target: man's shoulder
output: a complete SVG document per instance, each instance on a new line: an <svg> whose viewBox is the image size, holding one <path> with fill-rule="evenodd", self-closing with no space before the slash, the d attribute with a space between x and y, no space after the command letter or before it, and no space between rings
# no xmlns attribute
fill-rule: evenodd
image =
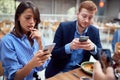
<svg viewBox="0 0 120 80"><path fill-rule="evenodd" d="M60 23L63 25L65 25L76 24L76 21L65 21Z"/></svg>
<svg viewBox="0 0 120 80"><path fill-rule="evenodd" d="M90 24L89 29L95 30L99 30L96 26L92 25L91 26Z"/></svg>

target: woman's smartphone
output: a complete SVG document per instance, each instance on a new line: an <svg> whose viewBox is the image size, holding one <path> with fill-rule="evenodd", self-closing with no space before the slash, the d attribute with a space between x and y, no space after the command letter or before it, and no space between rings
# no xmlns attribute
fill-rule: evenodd
<svg viewBox="0 0 120 80"><path fill-rule="evenodd" d="M45 51L49 50L50 52L51 53L56 44L57 43L52 43L48 45L46 45L44 46L43 51Z"/></svg>
<svg viewBox="0 0 120 80"><path fill-rule="evenodd" d="M89 38L89 36L80 36L79 41L82 42L87 41Z"/></svg>

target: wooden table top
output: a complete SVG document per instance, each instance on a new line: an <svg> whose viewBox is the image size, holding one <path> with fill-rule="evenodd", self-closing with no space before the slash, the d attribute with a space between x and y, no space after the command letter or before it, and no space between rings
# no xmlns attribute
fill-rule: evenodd
<svg viewBox="0 0 120 80"><path fill-rule="evenodd" d="M81 68L77 68L77 69L72 70L68 72L62 73L60 73L50 78L49 78L45 80L80 80L81 77L87 77L91 79L92 77L92 75L90 75L81 70Z"/></svg>

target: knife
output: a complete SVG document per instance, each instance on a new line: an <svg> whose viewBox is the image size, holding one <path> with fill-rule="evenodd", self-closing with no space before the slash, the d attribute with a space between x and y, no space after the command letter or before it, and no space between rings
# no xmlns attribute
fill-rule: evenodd
<svg viewBox="0 0 120 80"><path fill-rule="evenodd" d="M72 73L73 76L79 79L80 79L80 77L74 73Z"/></svg>

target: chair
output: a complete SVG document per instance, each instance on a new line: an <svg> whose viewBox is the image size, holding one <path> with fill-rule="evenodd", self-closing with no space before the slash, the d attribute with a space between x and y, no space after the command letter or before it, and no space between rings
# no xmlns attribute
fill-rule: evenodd
<svg viewBox="0 0 120 80"><path fill-rule="evenodd" d="M4 80L4 70L2 66L2 63L0 61L0 76L3 76L3 80Z"/></svg>
<svg viewBox="0 0 120 80"><path fill-rule="evenodd" d="M11 21L7 20L3 20L0 24L0 30L4 35L11 31L12 27L13 29L14 23Z"/></svg>
<svg viewBox="0 0 120 80"><path fill-rule="evenodd" d="M53 32L55 32L58 27L60 23L58 20L58 22L54 22L54 23L52 27Z"/></svg>

